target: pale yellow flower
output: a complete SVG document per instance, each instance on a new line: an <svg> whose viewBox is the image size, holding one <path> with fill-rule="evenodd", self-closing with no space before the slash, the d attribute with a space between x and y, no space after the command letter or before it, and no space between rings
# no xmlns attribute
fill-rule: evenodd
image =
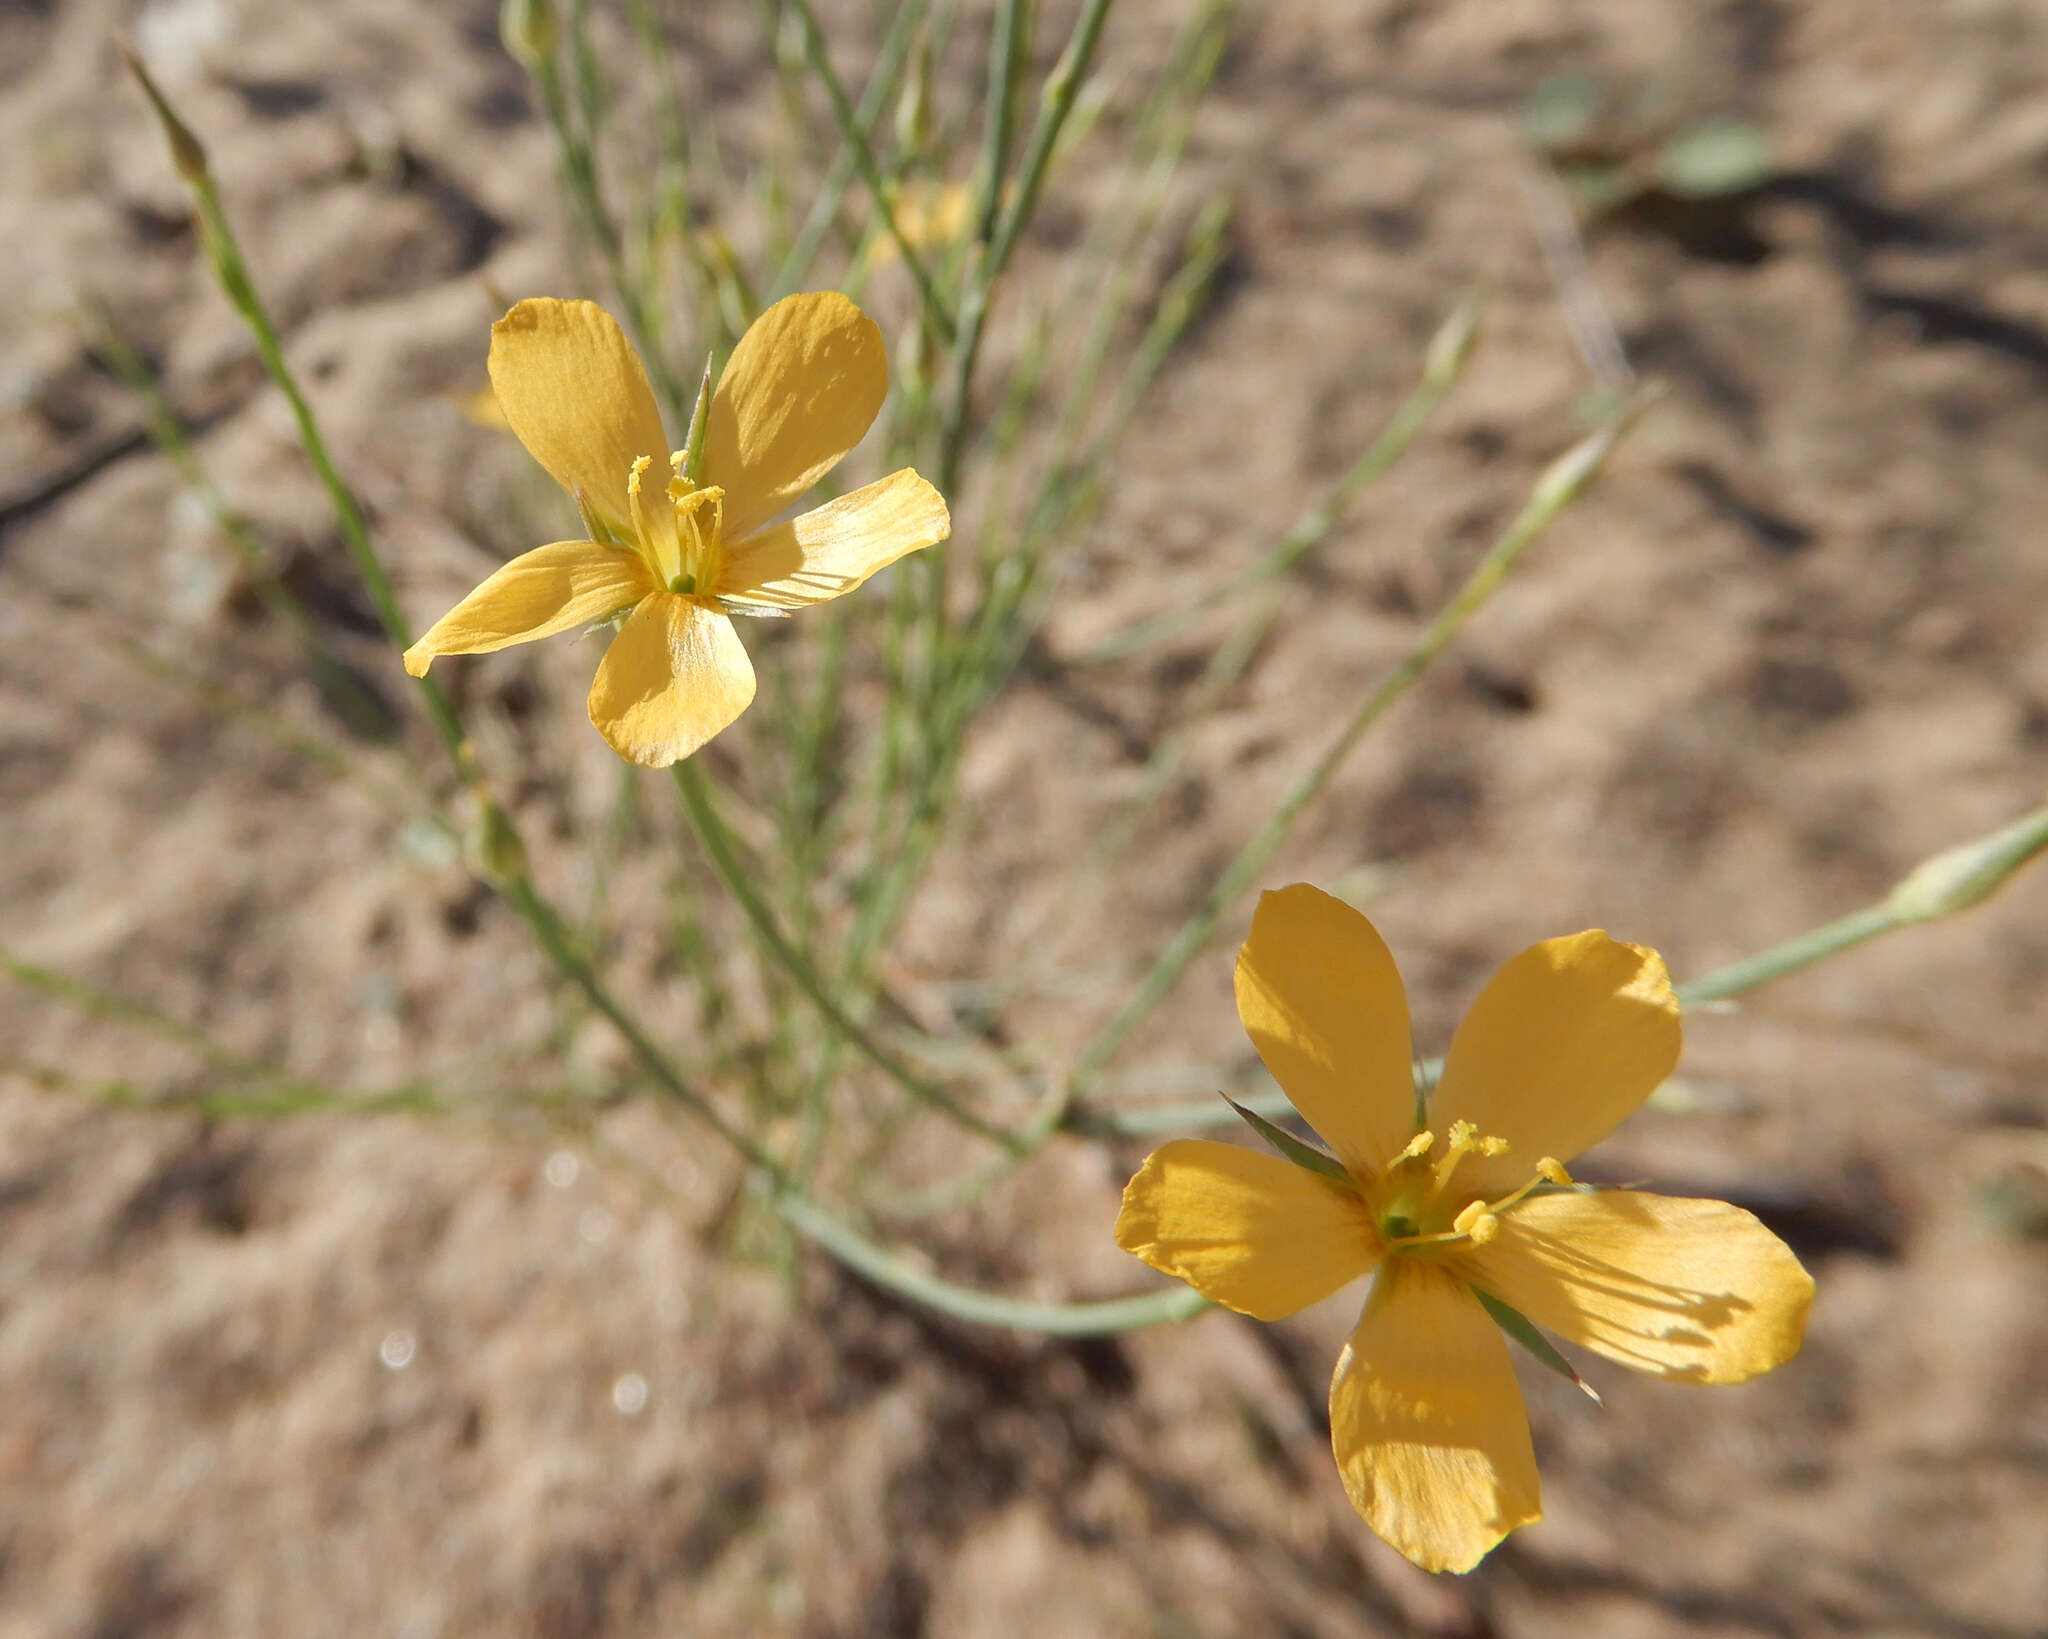
<svg viewBox="0 0 2048 1639"><path fill-rule="evenodd" d="M930 180L906 184L892 199L891 212L898 233L916 250L954 243L966 230L975 196L964 183ZM878 270L900 259L899 240L884 229L876 232L865 247L869 269Z"/></svg>
<svg viewBox="0 0 2048 1639"><path fill-rule="evenodd" d="M771 521L841 461L866 433L887 394L884 349L878 328L843 294L817 293L787 297L761 314L736 346L709 404L700 483L684 477L682 452L671 453L642 365L615 320L591 302L523 300L493 327L489 367L496 400L521 443L574 498L593 538L544 545L506 563L430 628L404 655L408 672L422 676L436 655L486 652L589 624L620 621L588 696L590 719L622 757L656 768L688 756L741 715L756 692L753 670L727 611L780 613L840 596L901 556L947 538L951 527L943 498L909 467L779 524Z"/></svg>
<svg viewBox="0 0 2048 1639"><path fill-rule="evenodd" d="M1372 1271L1377 1275L1331 1383L1332 1447L1355 1509L1396 1549L1427 1570L1469 1570L1510 1531L1540 1517L1539 1481L1505 1335L1479 1296L1632 1369L1689 1383L1736 1383L1787 1361L1800 1345L1814 1285L1790 1250L1749 1213L1724 1203L1573 1186L1561 1163L1608 1135L1674 1069L1681 1048L1678 1006L1659 956L1595 930L1539 944L1511 961L1487 986L1457 1032L1419 1126L1406 995L1386 945L1363 915L1308 885L1264 894L1236 967L1239 1016L1268 1069L1342 1164L1323 1171L1229 1144L1180 1140L1155 1151L1124 1191L1118 1244L1221 1304L1262 1320L1280 1320Z"/></svg>

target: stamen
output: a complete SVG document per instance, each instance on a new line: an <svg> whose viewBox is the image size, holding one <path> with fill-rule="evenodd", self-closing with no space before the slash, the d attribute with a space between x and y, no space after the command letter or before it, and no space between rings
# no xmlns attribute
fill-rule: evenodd
<svg viewBox="0 0 2048 1639"><path fill-rule="evenodd" d="M651 458L643 455L634 459L628 481L628 491L632 520L636 533L642 542L647 542L650 538L641 492L643 474L651 464Z"/></svg>
<svg viewBox="0 0 2048 1639"><path fill-rule="evenodd" d="M1548 1182L1563 1187L1572 1187L1574 1182L1562 1163L1554 1157L1546 1156L1537 1161L1536 1170L1539 1177Z"/></svg>
<svg viewBox="0 0 2048 1639"><path fill-rule="evenodd" d="M1499 1219L1484 1201L1474 1201L1462 1210L1453 1222L1453 1232L1467 1236L1477 1245L1488 1244L1499 1232Z"/></svg>
<svg viewBox="0 0 2048 1639"><path fill-rule="evenodd" d="M1482 1137L1475 1124L1467 1120L1459 1120L1452 1123L1447 1134L1448 1141L1444 1152L1434 1164L1432 1176L1432 1198L1443 1192L1463 1156L1474 1151L1487 1155L1503 1154L1507 1145L1501 1140Z"/></svg>
<svg viewBox="0 0 2048 1639"><path fill-rule="evenodd" d="M1416 1133L1411 1139L1396 1160L1418 1159L1427 1154L1434 1142L1435 1136L1433 1131L1425 1129Z"/></svg>
<svg viewBox="0 0 2048 1639"><path fill-rule="evenodd" d="M722 532L723 489L715 485L696 487L680 476L670 482L669 489L681 539L681 553L697 586L708 589L716 585L723 565Z"/></svg>

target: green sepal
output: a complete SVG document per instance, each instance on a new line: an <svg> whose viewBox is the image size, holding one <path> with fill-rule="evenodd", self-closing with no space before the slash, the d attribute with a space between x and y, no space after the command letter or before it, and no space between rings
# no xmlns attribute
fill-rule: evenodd
<svg viewBox="0 0 2048 1639"><path fill-rule="evenodd" d="M1327 1153L1298 1139L1271 1121L1226 1095L1221 1095L1231 1109L1284 1158L1305 1169L1351 1186L1350 1176L1340 1162Z"/></svg>
<svg viewBox="0 0 2048 1639"><path fill-rule="evenodd" d="M714 389L713 357L708 357L695 401L686 439L681 475L693 486L701 487L704 439L708 421L708 413Z"/></svg>
<svg viewBox="0 0 2048 1639"><path fill-rule="evenodd" d="M1481 1304L1506 1335L1519 1344L1543 1365L1568 1379L1597 1404L1604 1404L1600 1395L1542 1333L1520 1312L1477 1287L1471 1288Z"/></svg>

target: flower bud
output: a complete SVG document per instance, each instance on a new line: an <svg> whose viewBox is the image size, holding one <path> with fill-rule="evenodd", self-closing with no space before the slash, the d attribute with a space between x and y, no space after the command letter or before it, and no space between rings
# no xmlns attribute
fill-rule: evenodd
<svg viewBox="0 0 2048 1639"><path fill-rule="evenodd" d="M1888 895L1884 907L1896 921L1904 923L1929 921L1970 908L1988 897L2048 846L2048 805L2011 824L1929 858L1908 874Z"/></svg>
<svg viewBox="0 0 2048 1639"><path fill-rule="evenodd" d="M495 802L486 800L464 838L467 863L477 875L494 884L501 884L523 878L527 872L527 857L522 839L509 817Z"/></svg>
<svg viewBox="0 0 2048 1639"><path fill-rule="evenodd" d="M124 40L117 43L126 64L150 103L167 143L174 166L183 181L196 188L207 180L208 166L204 149L196 137L176 114L135 50Z"/></svg>
<svg viewBox="0 0 2048 1639"><path fill-rule="evenodd" d="M500 12L500 35L507 52L530 73L552 58L559 38L558 22L551 0L502 0Z"/></svg>

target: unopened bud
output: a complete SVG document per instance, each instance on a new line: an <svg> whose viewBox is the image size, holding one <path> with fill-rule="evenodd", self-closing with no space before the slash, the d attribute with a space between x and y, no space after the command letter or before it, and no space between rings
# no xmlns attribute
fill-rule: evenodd
<svg viewBox="0 0 2048 1639"><path fill-rule="evenodd" d="M1425 356L1424 377L1433 385L1447 385L1462 370L1475 345L1480 321L1486 305L1487 293L1483 287L1470 293L1443 323L1431 340Z"/></svg>
<svg viewBox="0 0 2048 1639"><path fill-rule="evenodd" d="M1970 908L1991 895L2048 846L2048 805L2005 827L1931 857L1913 870L1888 894L1884 907L1897 922L1929 921Z"/></svg>
<svg viewBox="0 0 2048 1639"><path fill-rule="evenodd" d="M495 802L486 800L465 837L465 853L471 869L488 882L501 883L517 880L527 874L527 858L522 839L510 818Z"/></svg>
<svg viewBox="0 0 2048 1639"><path fill-rule="evenodd" d="M124 39L116 42L126 64L150 103L166 140L174 166L182 180L195 187L205 182L209 173L204 147L177 115L135 51Z"/></svg>
<svg viewBox="0 0 2048 1639"><path fill-rule="evenodd" d="M921 34L913 58L912 67L897 107L896 120L898 147L906 155L924 154L932 139L932 53L929 39Z"/></svg>
<svg viewBox="0 0 2048 1639"><path fill-rule="evenodd" d="M508 53L530 73L552 58L559 39L558 21L551 0L502 0L499 23L501 39Z"/></svg>

